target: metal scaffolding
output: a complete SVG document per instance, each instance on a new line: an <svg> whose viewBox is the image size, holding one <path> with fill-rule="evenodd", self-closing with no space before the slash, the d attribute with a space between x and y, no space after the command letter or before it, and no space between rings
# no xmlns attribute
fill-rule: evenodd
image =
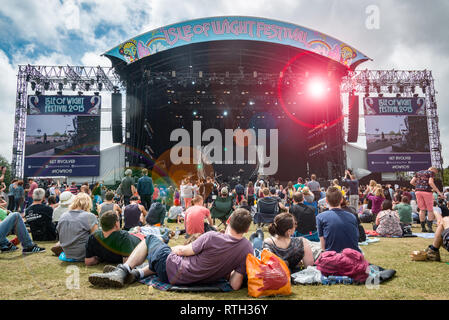
<svg viewBox="0 0 449 320"><path fill-rule="evenodd" d="M62 93L63 90L75 92L79 91L83 92L90 91L104 91L111 92L118 88L123 87L122 83L112 67L68 66L48 66L26 65L19 65L17 80L17 85L13 147L13 152L11 169L12 177L23 178L26 127L27 105L28 97L27 93L29 88L37 94L44 94L48 91L57 91Z"/></svg>
<svg viewBox="0 0 449 320"><path fill-rule="evenodd" d="M355 91L355 93L369 95L376 94L381 97L384 94L390 95L392 94L401 97L410 97L420 95L416 92L420 89L425 96L426 102L426 111L430 145L432 166L442 170L443 162L441 152L440 134L438 122L439 121L435 94L434 79L430 70L362 70L349 73L343 80L341 86L341 93L347 93Z"/></svg>
<svg viewBox="0 0 449 320"><path fill-rule="evenodd" d="M56 91L61 94L63 90L72 92L101 91L111 92L126 88L119 76L112 67L66 66L44 66L20 65L17 80L17 87L12 166L12 173L13 177L23 178L23 171L25 144L27 104L28 98L27 94L29 86L35 94L43 94L48 91ZM405 97L416 95L415 90L421 89L425 97L432 165L438 168L442 168L443 164L441 153L440 134L438 124L438 116L432 72L428 70L417 71L395 70L363 70L359 71L350 71L347 76L343 77L340 88L341 94L352 92L363 94L394 94ZM292 86L298 81L304 81L304 74L285 73L287 74L243 73L226 73L222 74L212 73L184 74L172 72L163 73L146 73L147 81L186 81L191 81L226 84L231 84L243 81L253 84L270 83L274 89L280 76L285 81L292 81ZM274 95L272 98L277 99Z"/></svg>

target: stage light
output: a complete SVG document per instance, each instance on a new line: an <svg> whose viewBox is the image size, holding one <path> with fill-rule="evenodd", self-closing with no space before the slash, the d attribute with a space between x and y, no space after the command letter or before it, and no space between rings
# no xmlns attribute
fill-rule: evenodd
<svg viewBox="0 0 449 320"><path fill-rule="evenodd" d="M309 82L308 87L309 94L313 97L317 98L323 96L324 92L325 94L326 88L325 83L320 79L314 79Z"/></svg>
<svg viewBox="0 0 449 320"><path fill-rule="evenodd" d="M195 111L193 111L193 115L196 116L197 114L197 112Z"/></svg>
<svg viewBox="0 0 449 320"><path fill-rule="evenodd" d="M253 105L256 103L252 100L250 100L249 103L249 105Z"/></svg>
<svg viewBox="0 0 449 320"><path fill-rule="evenodd" d="M227 110L226 112L225 110L223 113L224 116L227 116L228 114Z"/></svg>

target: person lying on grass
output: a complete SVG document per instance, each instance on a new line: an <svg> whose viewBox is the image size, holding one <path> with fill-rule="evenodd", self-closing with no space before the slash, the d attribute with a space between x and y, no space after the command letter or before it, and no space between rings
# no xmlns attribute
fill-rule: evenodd
<svg viewBox="0 0 449 320"><path fill-rule="evenodd" d="M211 231L204 234L189 245L170 247L154 235L150 235L134 249L126 263L118 265L114 271L106 273L94 273L89 276L89 282L95 286L120 287L155 273L160 281L174 285L183 285L214 282L224 278L229 280L231 287L235 290L240 290L246 271L246 258L249 253L253 253L253 248L251 244L244 236L252 222L251 214L245 209L239 208L231 215L230 222L225 233ZM143 263L147 258L149 265L141 269L134 269Z"/></svg>

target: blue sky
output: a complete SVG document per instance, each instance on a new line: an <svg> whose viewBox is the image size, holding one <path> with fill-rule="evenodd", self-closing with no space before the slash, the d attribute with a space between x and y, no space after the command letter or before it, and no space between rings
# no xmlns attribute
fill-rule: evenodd
<svg viewBox="0 0 449 320"><path fill-rule="evenodd" d="M0 7L0 90L0 154L11 160L12 150L17 66L21 64L72 65L110 66L109 60L100 55L108 50L134 36L158 27L181 21L211 16L238 15L258 16L290 22L326 33L349 44L371 57L373 61L362 64L359 68L380 69L431 69L434 75L439 109L441 137L445 167L449 165L449 110L449 51L448 27L449 1L435 0L431 2L414 0L407 1L371 0L275 0L269 1L257 0L245 1L223 0L218 1L200 0L181 1L177 0L130 1L108 0L89 1L85 0L22 0L9 2ZM365 24L368 17L367 8L374 4L379 10L379 29L368 29ZM102 148L112 145L111 133L102 132ZM102 126L109 126L110 118L106 115L102 120ZM108 107L111 97L103 96L103 106Z"/></svg>

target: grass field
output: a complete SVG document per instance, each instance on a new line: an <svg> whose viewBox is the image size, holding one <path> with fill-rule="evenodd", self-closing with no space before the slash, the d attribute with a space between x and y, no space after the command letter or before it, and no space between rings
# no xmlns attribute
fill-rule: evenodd
<svg viewBox="0 0 449 320"><path fill-rule="evenodd" d="M15 299L33 300L42 299L93 300L97 299L124 300L195 300L211 299L216 300L225 299L229 300L252 299L247 293L247 288L228 293L175 293L165 292L150 288L139 283L135 283L122 289L109 289L93 287L88 281L88 274L102 271L104 264L86 268L83 263L67 263L59 261L50 250L53 243L40 241L39 245L47 248L46 252L22 257L21 249L13 253L0 253L0 300ZM285 297L274 297L269 299L315 300L320 299L360 299L364 300L387 299L449 300L449 281L447 280L449 272L449 253L441 248L441 262L412 262L409 256L411 251L425 249L432 241L428 239L418 238L380 238L380 242L370 244L361 248L369 262L387 269L395 269L398 274L390 281L380 285L379 289L369 289L364 286L347 285L319 286L312 286L292 285L292 295ZM68 289L66 284L79 272L79 289ZM170 241L171 246L183 243L184 239L181 235L179 239ZM170 228L174 230L177 224L169 224ZM416 227L413 232L420 232L420 228ZM364 225L367 230L372 228L368 225ZM269 235L265 226L265 236ZM256 230L253 224L251 232Z"/></svg>

